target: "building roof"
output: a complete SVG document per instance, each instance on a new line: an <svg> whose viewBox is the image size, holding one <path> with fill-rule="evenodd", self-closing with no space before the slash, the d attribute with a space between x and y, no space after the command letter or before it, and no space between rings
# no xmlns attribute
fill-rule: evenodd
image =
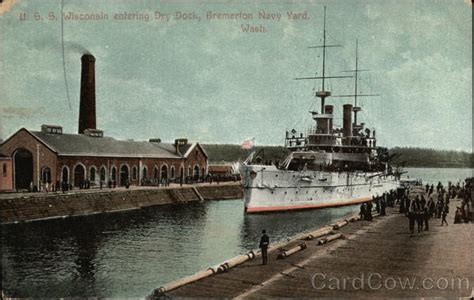
<svg viewBox="0 0 474 300"><path fill-rule="evenodd" d="M110 137L103 137L89 136L85 134L56 134L39 131L31 131L25 128L22 128L0 144L0 146L6 143L21 131L25 131L58 155L65 156L90 156L113 157L153 158L187 158L197 146L208 159L207 153L198 143L179 145L179 153L176 152L174 143L151 142L147 141L120 140Z"/></svg>
<svg viewBox="0 0 474 300"><path fill-rule="evenodd" d="M119 140L109 137L92 137L81 134L51 134L38 131L31 131L29 132L48 146L54 151L60 155L79 156L106 156L119 157L168 158L180 158L181 156L175 152L174 144L143 141Z"/></svg>

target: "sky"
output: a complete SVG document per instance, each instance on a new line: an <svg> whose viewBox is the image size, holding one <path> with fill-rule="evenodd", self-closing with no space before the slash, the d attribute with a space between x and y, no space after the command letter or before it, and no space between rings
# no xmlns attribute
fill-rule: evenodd
<svg viewBox="0 0 474 300"><path fill-rule="evenodd" d="M421 0L235 1L187 1L63 0L63 16L75 15L84 18L94 15L107 15L109 19L87 20L64 19L61 31L61 0L4 0L0 7L0 137L5 139L22 127L38 131L42 123L62 125L65 132L76 133L78 124L81 55L89 50L96 58L96 79L97 125L106 135L121 139L147 140L155 137L167 142L182 137L202 143L239 143L252 137L260 145L283 145L286 130L305 130L314 125L308 110L319 110L319 101L313 94L322 86L318 80L293 80L298 77L322 75L322 50L308 48L322 43L324 6L327 6L327 43L343 46L327 49L326 76L349 75L343 71L354 69L356 38L359 43L359 68L371 70L360 73L359 92L377 94L381 96L358 98L363 110L358 119L377 131L378 145L460 150L472 152L472 17L470 0ZM325 86L335 95L354 93L354 79L329 79ZM327 103L335 105L334 124L342 126L342 104L353 103L353 98L327 98ZM227 20L207 19L208 12L252 15L252 19ZM242 28L249 24L266 32L244 32ZM177 18L187 12L197 19L187 20ZM275 19L259 19L262 12L274 15ZM288 12L299 15L300 19L289 19Z"/></svg>

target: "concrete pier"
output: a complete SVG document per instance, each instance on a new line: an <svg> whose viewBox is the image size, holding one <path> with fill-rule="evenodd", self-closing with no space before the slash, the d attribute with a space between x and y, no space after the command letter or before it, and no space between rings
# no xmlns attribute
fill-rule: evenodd
<svg viewBox="0 0 474 300"><path fill-rule="evenodd" d="M243 197L242 187L239 182L228 182L230 183L212 184L205 183L192 185L175 185L168 187L134 187L130 189L123 188L84 190L75 190L64 193L59 192L51 193L12 193L0 195L0 218L1 224L12 224L33 221L99 214L139 209L152 206L168 204L182 204L190 202L197 202L207 200L237 199Z"/></svg>
<svg viewBox="0 0 474 300"><path fill-rule="evenodd" d="M279 250L269 251L269 264L262 267L260 256L224 272L215 274L200 280L162 294L156 293L152 294L151 298L170 297L223 297L227 298L304 297L347 297L364 299L368 297L465 297L471 296L474 283L473 266L474 224L453 224L455 210L461 200L455 199L450 201L450 212L447 218L449 226L440 226L442 219L430 219L430 230L410 235L408 227L408 218L403 214L398 213L398 208L387 208L387 216L377 216L372 222L364 221L350 222L333 233L342 233L343 237L320 246L319 239L305 240L306 248L284 259L278 259ZM296 239L283 248L288 249L301 244L302 240Z"/></svg>

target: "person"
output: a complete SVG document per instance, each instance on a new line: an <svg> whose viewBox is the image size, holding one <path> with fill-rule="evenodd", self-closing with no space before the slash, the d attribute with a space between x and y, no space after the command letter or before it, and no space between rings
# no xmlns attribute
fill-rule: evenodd
<svg viewBox="0 0 474 300"><path fill-rule="evenodd" d="M423 195L421 195L420 206L421 204L421 206L422 211L425 207L426 203L426 201Z"/></svg>
<svg viewBox="0 0 474 300"><path fill-rule="evenodd" d="M372 221L373 217L372 216L372 212L373 206L372 202L368 201L370 202L367 202L367 205L365 210L366 216L366 220L368 221Z"/></svg>
<svg viewBox="0 0 474 300"><path fill-rule="evenodd" d="M415 233L414 232L414 227L416 215L416 211L415 207L416 207L414 200L410 205L408 210L408 214L407 214L409 221L409 229L411 234Z"/></svg>
<svg viewBox="0 0 474 300"><path fill-rule="evenodd" d="M459 208L458 206L455 213L454 224L457 224L462 223L462 214L460 206Z"/></svg>
<svg viewBox="0 0 474 300"><path fill-rule="evenodd" d="M447 204L444 204L442 212L442 221L440 226L443 226L444 222L445 223L447 227L448 225L448 221L447 223L446 217L449 212L449 208Z"/></svg>
<svg viewBox="0 0 474 300"><path fill-rule="evenodd" d="M386 214L386 201L384 197L381 199L380 208L380 214L381 216L385 216Z"/></svg>
<svg viewBox="0 0 474 300"><path fill-rule="evenodd" d="M436 208L434 207L436 207L434 202L432 198L429 198L429 200L427 204L428 211L430 215L430 218L434 218L435 216Z"/></svg>
<svg viewBox="0 0 474 300"><path fill-rule="evenodd" d="M425 227L425 231L428 231L429 229L429 220L431 216L430 215L429 208L427 207L426 206L423 210L423 215Z"/></svg>
<svg viewBox="0 0 474 300"><path fill-rule="evenodd" d="M377 213L380 213L380 208L381 210L380 206L381 198L379 197L375 198L373 195L372 200L374 203L375 201L375 209ZM385 194L386 193L382 194L385 195ZM383 200L383 195L382 198Z"/></svg>
<svg viewBox="0 0 474 300"><path fill-rule="evenodd" d="M417 226L417 232L419 233L424 230L423 229L424 218L424 214L423 210L421 206L421 202L418 197L419 196L416 196L415 203L415 211L416 217L415 215Z"/></svg>
<svg viewBox="0 0 474 300"><path fill-rule="evenodd" d="M443 208L443 203L441 199L439 197L436 205L436 218L441 218L441 216Z"/></svg>
<svg viewBox="0 0 474 300"><path fill-rule="evenodd" d="M362 203L360 206L360 220L365 220L366 212L365 214L366 207L366 203Z"/></svg>
<svg viewBox="0 0 474 300"><path fill-rule="evenodd" d="M403 195L399 201L399 213L405 213L406 211L405 204L405 200L404 202Z"/></svg>
<svg viewBox="0 0 474 300"><path fill-rule="evenodd" d="M259 246L261 250L262 258L262 265L266 265L267 263L268 258L267 256L267 252L269 244L269 238L267 234L266 233L266 229L262 230L262 235L260 240L260 244Z"/></svg>

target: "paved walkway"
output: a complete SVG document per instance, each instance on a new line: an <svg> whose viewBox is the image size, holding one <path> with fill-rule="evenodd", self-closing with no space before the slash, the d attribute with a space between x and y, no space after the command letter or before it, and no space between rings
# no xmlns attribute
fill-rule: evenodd
<svg viewBox="0 0 474 300"><path fill-rule="evenodd" d="M380 297L465 297L471 295L474 284L473 246L474 232L474 224L453 224L455 206L460 204L459 200L452 200L448 217L449 226L440 227L441 219L430 219L430 231L413 234L409 234L407 217L398 213L398 208L388 210L388 216L375 218L373 222L361 221L351 223L339 230L347 237L319 247L315 241L306 242L308 248L285 259L277 259L277 251L269 253L269 264L261 267L259 258L252 260L226 272L209 277L169 292L165 296L178 297L257 297L348 297L355 298ZM302 242L297 240L294 244Z"/></svg>

